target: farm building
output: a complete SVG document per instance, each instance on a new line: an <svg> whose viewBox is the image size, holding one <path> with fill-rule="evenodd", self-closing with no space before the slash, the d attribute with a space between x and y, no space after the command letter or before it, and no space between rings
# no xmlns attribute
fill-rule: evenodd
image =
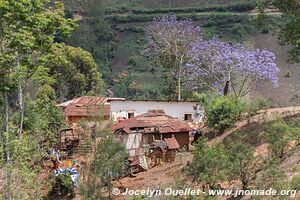
<svg viewBox="0 0 300 200"><path fill-rule="evenodd" d="M62 108L63 110L63 114L66 120L69 124L72 124L77 122L80 120L85 120L92 121L98 119L102 115L104 119L109 120L110 118L110 103L108 102L110 98L103 97L83 96L76 99L71 100L57 105L57 106Z"/></svg>
<svg viewBox="0 0 300 200"><path fill-rule="evenodd" d="M124 144L129 153L131 159L133 164L139 163L145 170L153 166L153 163L157 164L157 159L166 162L172 162L175 158L175 150L182 148L188 148L189 142L189 133L192 129L184 122L167 115L162 111L151 111L147 113L139 115L115 124L112 127L116 137Z"/></svg>
<svg viewBox="0 0 300 200"><path fill-rule="evenodd" d="M204 108L195 101L180 101L158 100L136 100L114 99L110 99L110 115L112 121L118 121L131 118L148 112L154 110L162 110L165 114L177 119L184 120L188 122L192 122L197 123L202 121L204 113Z"/></svg>

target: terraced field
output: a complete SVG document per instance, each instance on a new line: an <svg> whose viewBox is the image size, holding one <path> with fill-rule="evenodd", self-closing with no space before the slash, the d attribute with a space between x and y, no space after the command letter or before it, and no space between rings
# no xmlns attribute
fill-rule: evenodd
<svg viewBox="0 0 300 200"><path fill-rule="evenodd" d="M170 14L174 14L180 19L190 18L195 21L195 24L201 26L204 37L209 38L216 35L224 40L244 43L251 48L260 48L272 51L277 55L277 63L281 70L279 77L280 87L275 89L266 83L259 85L267 87L257 87L252 92L252 96L262 96L273 101L276 107L296 105L300 102L300 93L295 89L300 86L300 82L297 78L300 72L296 64L291 64L286 61L289 47L280 47L274 31L279 13L275 11L268 13L269 17L269 23L263 28L257 28L255 24L256 16L258 13L253 10L255 7L254 1L238 0L124 0L108 0L98 1L86 0L85 2L77 0L65 0L66 8L71 12L77 11L81 9L82 18L80 25L71 41L73 45L80 46L92 52L99 66L101 72L103 72L109 87L112 84L110 80L122 71L128 71L131 75L133 79L142 83L145 90L152 91L157 95L163 84L160 69L156 68L148 57L144 52L147 47L146 30L147 24L155 18ZM99 35L99 31L94 27L97 23L104 27L110 27L110 37L106 40L104 36ZM101 17L106 20L107 25L101 21ZM158 95L153 98L160 98ZM288 78L285 74L289 74ZM105 45L109 42L108 46Z"/></svg>

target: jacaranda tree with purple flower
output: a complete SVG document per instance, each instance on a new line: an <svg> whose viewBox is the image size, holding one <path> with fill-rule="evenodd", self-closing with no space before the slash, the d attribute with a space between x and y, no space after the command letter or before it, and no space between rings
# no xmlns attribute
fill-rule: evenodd
<svg viewBox="0 0 300 200"><path fill-rule="evenodd" d="M181 92L182 76L179 75L182 74L182 67L190 61L190 57L189 52L193 43L200 38L200 29L197 25L196 27L191 20L177 20L175 16L167 16L160 19L156 19L148 25L148 34L150 46L158 59L160 65L167 69L168 69L168 74L177 79L177 92L178 100L182 99L181 98Z"/></svg>
<svg viewBox="0 0 300 200"><path fill-rule="evenodd" d="M258 81L266 80L271 81L274 87L278 87L278 80L277 75L279 70L275 63L275 55L271 52L259 49L251 50L238 43L236 44L224 42L216 38L209 40L205 40L201 37L200 28L193 25L192 20L177 20L175 16L168 16L160 19L156 19L149 25L148 30L150 45L154 51L161 65L167 69L169 73L177 80L177 87L178 101L181 97L181 89L182 85L189 91L197 90L200 88L206 88L211 90L220 95L225 95L230 92L238 97L245 96Z"/></svg>
<svg viewBox="0 0 300 200"><path fill-rule="evenodd" d="M278 80L277 75L279 70L275 63L275 55L271 52L259 49L251 50L246 48L240 44L233 44L221 41L217 38L205 41L206 40L199 40L193 44L190 50L190 55L192 58L192 62L186 64L186 71L189 89L194 88L205 87L210 89L220 95L226 95L226 93L230 92L239 97L245 96L257 82L266 80L270 81L274 87L278 87Z"/></svg>

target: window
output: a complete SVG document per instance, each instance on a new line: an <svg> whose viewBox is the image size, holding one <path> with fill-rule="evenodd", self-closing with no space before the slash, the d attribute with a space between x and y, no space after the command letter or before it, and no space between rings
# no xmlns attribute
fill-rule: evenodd
<svg viewBox="0 0 300 200"><path fill-rule="evenodd" d="M192 121L192 114L184 114L184 120L187 121Z"/></svg>
<svg viewBox="0 0 300 200"><path fill-rule="evenodd" d="M128 112L128 119L134 117L134 112Z"/></svg>

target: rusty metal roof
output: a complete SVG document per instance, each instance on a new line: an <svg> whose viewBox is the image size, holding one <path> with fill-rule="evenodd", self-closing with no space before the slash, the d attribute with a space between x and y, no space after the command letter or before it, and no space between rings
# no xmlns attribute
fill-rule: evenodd
<svg viewBox="0 0 300 200"><path fill-rule="evenodd" d="M57 106L65 107L64 114L64 116L68 116L68 117L72 116L89 117L89 116L93 117L100 116L101 113L105 116L109 116L110 114L110 106L105 104L106 103L108 98L104 97L84 96L83 96L76 99L63 103Z"/></svg>
<svg viewBox="0 0 300 200"><path fill-rule="evenodd" d="M151 133L155 132L164 133L171 133L188 132L192 130L188 125L188 124L180 120L173 118L170 116L160 113L155 113L151 112L153 113L148 113L137 116L120 122L113 125L112 128L113 131L117 131L117 130L121 129L128 133L130 133L136 130L137 129L143 129L145 134L146 133Z"/></svg>
<svg viewBox="0 0 300 200"><path fill-rule="evenodd" d="M200 103L196 101L183 101L179 100L181 101L177 100L157 100L153 99L145 100L129 100L118 98L114 98L116 99L109 99L109 101L115 101L130 102L167 102L182 103Z"/></svg>
<svg viewBox="0 0 300 200"><path fill-rule="evenodd" d="M164 139L167 144L170 150L171 149L176 149L180 148L180 146L176 139L177 138L164 138Z"/></svg>
<svg viewBox="0 0 300 200"><path fill-rule="evenodd" d="M93 117L100 116L101 114L105 116L110 116L110 107L109 105L99 106L82 106L78 107L73 105L69 105L65 110L63 114L68 117L74 116L77 117Z"/></svg>
<svg viewBox="0 0 300 200"><path fill-rule="evenodd" d="M81 97L71 100L61 103L56 106L61 107L66 107L70 105L83 106L90 106L101 105L106 103L111 100L124 100L124 98L109 98L105 97L89 96L81 96Z"/></svg>

